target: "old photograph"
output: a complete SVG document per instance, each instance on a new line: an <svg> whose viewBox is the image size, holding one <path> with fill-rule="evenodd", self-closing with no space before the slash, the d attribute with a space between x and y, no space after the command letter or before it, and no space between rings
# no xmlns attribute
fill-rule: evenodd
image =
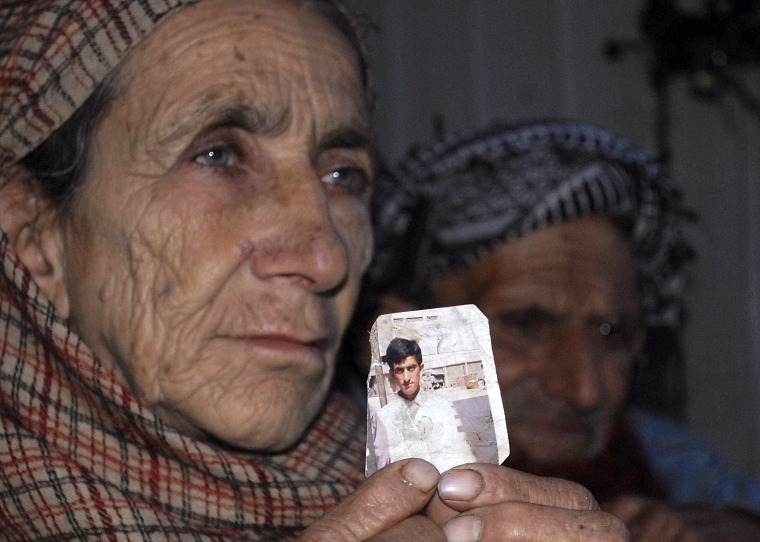
<svg viewBox="0 0 760 542"><path fill-rule="evenodd" d="M487 320L474 305L467 305L383 315L375 322L370 335L372 363L367 381L368 409L367 476L393 461L416 456L431 462L442 472L458 465L475 462L501 463L508 456L509 448L505 418L495 370Z"/></svg>

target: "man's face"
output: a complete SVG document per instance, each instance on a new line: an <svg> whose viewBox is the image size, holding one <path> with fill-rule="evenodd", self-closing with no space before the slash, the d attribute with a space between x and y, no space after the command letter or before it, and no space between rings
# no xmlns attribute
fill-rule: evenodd
<svg viewBox="0 0 760 542"><path fill-rule="evenodd" d="M391 373L399 389L402 396L409 400L414 399L419 391L420 387L420 377L424 364L419 364L417 360L414 356L409 356L403 360L392 365L391 369Z"/></svg>
<svg viewBox="0 0 760 542"><path fill-rule="evenodd" d="M546 465L562 464L588 460L603 450L624 404L631 360L640 353L642 336L636 299L634 267L628 244L608 220L598 217L590 217L547 228L501 246L466 271L435 281L434 288L437 302L447 305L475 303L489 319L497 371L507 418L510 441L515 457Z"/></svg>
<svg viewBox="0 0 760 542"><path fill-rule="evenodd" d="M374 160L368 125L368 113L354 53L339 33L316 13L297 3L258 0L204 0L171 16L138 48L125 66L126 84L96 133L92 164L62 237L67 300L58 307L106 365L113 367L160 416L185 433L201 437L207 435L250 450L278 450L292 445L319 411L333 377L335 352L352 311L360 278L371 256L371 234L367 208Z"/></svg>

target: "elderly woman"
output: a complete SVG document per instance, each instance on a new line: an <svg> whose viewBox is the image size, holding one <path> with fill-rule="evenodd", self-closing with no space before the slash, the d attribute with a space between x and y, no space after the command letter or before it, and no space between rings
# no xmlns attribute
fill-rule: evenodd
<svg viewBox="0 0 760 542"><path fill-rule="evenodd" d="M760 517L760 483L730 471L716 455L682 429L658 417L629 407L627 395L631 376L643 354L646 337L655 331L677 343L681 322L686 269L693 253L682 232L686 216L679 193L659 165L631 143L599 128L575 122L557 121L510 125L498 124L479 130L454 134L440 143L412 151L399 164L396 177L384 176L378 184L377 259L371 274L386 303L393 297L420 307L476 304L489 319L495 359L509 431L511 454L505 464L531 473L563 477L586 485L603 506L625 518L635 540L758 540L760 523L744 512ZM652 369L669 358L651 342L646 357Z"/></svg>
<svg viewBox="0 0 760 542"><path fill-rule="evenodd" d="M368 121L368 80L365 56L352 19L333 0L46 0L5 2L0 7L0 260L3 270L0 297L0 531L12 540L130 539L257 540L360 540L383 534L387 539L472 540L554 538L620 540L626 531L578 485L533 477L496 466L479 465L440 475L431 464L416 459L391 465L363 483L364 440L362 416L343 398L330 394L336 351L352 311L361 276L372 256L368 206L374 167L374 149Z"/></svg>

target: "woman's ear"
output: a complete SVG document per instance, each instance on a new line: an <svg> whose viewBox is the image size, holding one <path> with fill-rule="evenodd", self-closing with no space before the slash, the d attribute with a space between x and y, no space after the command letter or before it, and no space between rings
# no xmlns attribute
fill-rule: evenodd
<svg viewBox="0 0 760 542"><path fill-rule="evenodd" d="M30 273L42 292L52 301L57 310L64 318L68 318L69 304L64 280L63 243L63 234L55 210L41 191L36 178L25 168L19 165L15 165L0 174L0 226L9 236L11 246Z"/></svg>

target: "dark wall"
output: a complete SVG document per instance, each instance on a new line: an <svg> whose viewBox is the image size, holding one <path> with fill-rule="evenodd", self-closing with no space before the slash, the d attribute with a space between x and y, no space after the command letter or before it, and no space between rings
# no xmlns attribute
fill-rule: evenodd
<svg viewBox="0 0 760 542"><path fill-rule="evenodd" d="M630 0L508 0L348 0L354 11L368 15L378 28L369 35L378 97L374 120L382 152L392 162L411 145L432 140L441 129L445 132L482 125L496 119L517 121L531 118L566 117L593 122L628 138L652 152L658 153L656 100L648 69L651 56L645 48L611 63L602 52L608 38L639 38L640 3ZM690 234L700 255L688 300L690 315L684 340L687 423L737 467L760 475L760 322L760 152L760 121L730 91L711 101L695 100L686 77L675 77L670 81L668 106L670 167L689 204L702 218ZM760 95L760 79L756 69L742 67L737 73L747 84L748 92ZM699 2L681 2L697 10Z"/></svg>

